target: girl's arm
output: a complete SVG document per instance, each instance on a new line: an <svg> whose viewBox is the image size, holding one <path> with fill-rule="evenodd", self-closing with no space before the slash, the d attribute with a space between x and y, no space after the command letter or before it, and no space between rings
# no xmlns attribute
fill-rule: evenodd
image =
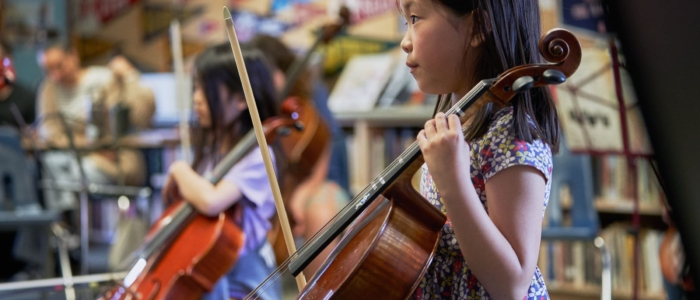
<svg viewBox="0 0 700 300"><path fill-rule="evenodd" d="M448 123L443 113L436 115L435 121L428 121L425 129L419 133L418 140L430 172L443 200L461 250L468 266L494 299L520 299L525 296L534 274L538 256L542 222L542 205L546 184L544 177L539 171L531 167L521 166L510 167L496 174L486 184L489 214L485 211L470 178L470 153L469 146L464 140L459 119L455 116L451 116Z"/></svg>
<svg viewBox="0 0 700 300"><path fill-rule="evenodd" d="M216 186L198 174L184 161L177 161L172 164L170 168L168 182L165 186L175 185L169 189L178 190L182 197L196 208L201 213L208 216L215 216L226 209L239 200L242 196L240 189L234 184L226 180L221 180Z"/></svg>

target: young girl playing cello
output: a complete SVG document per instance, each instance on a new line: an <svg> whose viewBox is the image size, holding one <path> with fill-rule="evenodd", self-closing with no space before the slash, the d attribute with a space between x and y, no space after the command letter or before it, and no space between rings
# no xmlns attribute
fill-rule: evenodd
<svg viewBox="0 0 700 300"><path fill-rule="evenodd" d="M209 48L195 60L193 101L198 123L192 136L195 155L192 167L183 161L173 162L164 189L165 199L182 198L189 202L202 214L213 216L237 204L237 222L245 234L245 242L235 266L217 284L214 291L204 298L215 299L243 298L275 269L274 255L267 240L267 233L270 228L269 220L275 213L274 201L265 170L261 153L257 147L232 167L218 184L213 185L204 177L246 133L254 128L247 107L242 86L231 49L227 43ZM270 73L261 53L256 51L249 51L244 57L261 120L277 115L275 92ZM260 294L263 299L281 299L281 286L277 286Z"/></svg>
<svg viewBox="0 0 700 300"><path fill-rule="evenodd" d="M485 299L541 299L549 297L537 263L543 214L549 198L553 151L557 151L559 140L559 123L554 103L546 88L537 88L518 95L502 110L487 104L472 120L465 134L456 115L447 118L439 111L418 134L417 139L426 163L422 168L421 193L434 205L447 214L448 220L443 229L436 254L413 296L420 299L465 299L470 296ZM400 0L400 10L409 26L400 47L408 54L406 63L422 92L442 95L438 104L440 111L444 111L463 96L480 80L494 77L508 69L520 65L540 62L537 44L540 37L539 9L537 0L506 1L502 0Z"/></svg>

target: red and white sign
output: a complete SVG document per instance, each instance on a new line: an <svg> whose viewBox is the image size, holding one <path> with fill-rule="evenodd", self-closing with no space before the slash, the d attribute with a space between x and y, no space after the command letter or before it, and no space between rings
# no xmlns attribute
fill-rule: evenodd
<svg viewBox="0 0 700 300"><path fill-rule="evenodd" d="M103 24L109 21L122 12L133 6L141 0L81 0L79 6L79 14L82 18L90 16L96 16L99 21Z"/></svg>
<svg viewBox="0 0 700 300"><path fill-rule="evenodd" d="M344 3L351 11L351 21L353 24L378 15L391 11L398 11L397 5L395 0L345 0Z"/></svg>

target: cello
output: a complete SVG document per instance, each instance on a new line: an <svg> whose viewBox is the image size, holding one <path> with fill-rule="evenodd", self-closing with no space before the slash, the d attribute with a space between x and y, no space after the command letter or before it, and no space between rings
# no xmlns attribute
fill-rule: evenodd
<svg viewBox="0 0 700 300"><path fill-rule="evenodd" d="M424 163L419 145L415 142L393 162L361 192L321 231L287 260L262 284L245 299L251 299L261 290L266 289L269 283L278 279L285 269L295 276L334 239L345 231L343 238L322 267L299 294L298 299L367 299L382 295L382 299L405 299L412 293L425 273L435 251L446 216L421 196L411 185L411 177ZM503 107L518 93L537 87L562 83L576 71L581 61L581 47L573 34L563 29L550 30L540 41L538 47L542 56L551 63L517 66L506 71L496 78L481 81L449 110L444 114L448 116L456 114L464 125L481 107L489 103Z"/></svg>
<svg viewBox="0 0 700 300"><path fill-rule="evenodd" d="M350 23L350 13L348 8L343 6L339 13L341 22L327 25L322 28L320 34L312 46L301 59L296 59L286 72L285 76L287 79L277 98L282 100L280 111L282 115L290 117L304 124L304 130L292 133L279 139L279 144L287 159L285 170L281 177L281 183L282 195L286 206L299 185L312 175L320 159L329 146L331 139L331 130L319 113L312 100L301 93L295 93L294 86L299 80L310 57L320 45L328 43ZM280 233L280 225L274 217L273 228L269 234L269 239L273 247L277 262L281 264L288 256L284 243L283 237ZM290 222L296 222L289 213Z"/></svg>
<svg viewBox="0 0 700 300"><path fill-rule="evenodd" d="M219 278L223 276L236 262L239 251L243 246L244 238L242 230L233 221L236 216L236 205L214 217L208 217L198 213L190 203L181 200L167 209L157 222L153 225L144 242L128 262L135 261L122 282L102 296L103 299L194 299L211 290ZM213 184L218 183L229 170L257 144L255 133L251 130L226 155L207 178ZM266 120L263 129L267 140L274 141L278 136L288 134L291 127L301 131L301 124L293 119L282 117L274 117Z"/></svg>
<svg viewBox="0 0 700 300"><path fill-rule="evenodd" d="M291 189L311 174L314 167L331 139L329 126L323 120L314 106L312 99L303 98L298 95L292 95L293 88L301 76L310 57L321 44L327 44L341 31L349 24L350 16L349 9L343 5L339 13L341 22L327 25L323 27L320 34L312 46L301 59L296 59L286 72L285 76L287 79L277 98L282 100L281 109L282 114L286 115L303 123L305 127L303 131L294 132L280 140L280 144L288 159L288 172L291 182L282 185Z"/></svg>

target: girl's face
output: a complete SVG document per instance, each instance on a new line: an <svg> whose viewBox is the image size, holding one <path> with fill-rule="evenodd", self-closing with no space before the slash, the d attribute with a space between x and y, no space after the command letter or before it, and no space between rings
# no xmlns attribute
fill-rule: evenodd
<svg viewBox="0 0 700 300"><path fill-rule="evenodd" d="M410 68L410 72L416 80L421 91L432 94L441 94L456 93L460 95L466 94L470 87L467 79L471 72L470 66L462 66L465 61L465 53L471 42L471 14L460 18L428 0L400 0L400 6L408 27L401 44L402 49L408 54L406 65Z"/></svg>
<svg viewBox="0 0 700 300"><path fill-rule="evenodd" d="M244 97L239 93L230 93L227 87L223 83L219 83L218 88L219 98L222 102L223 118L222 122L225 127L233 123L247 107ZM211 111L204 90L203 84L196 81L195 80L193 98L193 107L198 117L200 125L205 128L210 128L213 124Z"/></svg>

